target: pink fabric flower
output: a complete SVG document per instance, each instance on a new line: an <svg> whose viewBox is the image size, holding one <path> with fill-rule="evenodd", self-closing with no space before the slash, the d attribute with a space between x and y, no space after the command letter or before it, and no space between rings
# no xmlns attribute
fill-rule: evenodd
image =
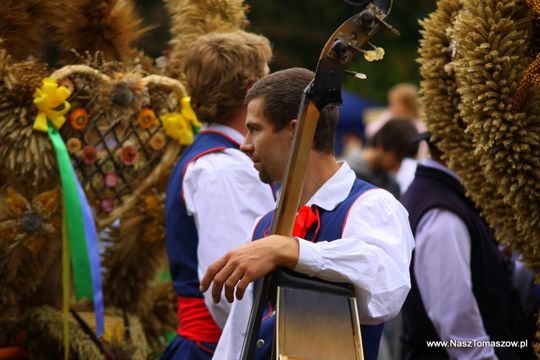
<svg viewBox="0 0 540 360"><path fill-rule="evenodd" d="M109 188L113 188L116 187L119 181L119 177L114 173L111 172L104 175L104 185Z"/></svg>
<svg viewBox="0 0 540 360"><path fill-rule="evenodd" d="M108 213L112 212L114 208L114 199L108 198L103 198L100 202L100 208L103 212Z"/></svg>

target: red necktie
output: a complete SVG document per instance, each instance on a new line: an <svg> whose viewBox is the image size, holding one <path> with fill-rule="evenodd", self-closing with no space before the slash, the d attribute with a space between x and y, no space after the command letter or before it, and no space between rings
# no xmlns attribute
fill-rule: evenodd
<svg viewBox="0 0 540 360"><path fill-rule="evenodd" d="M306 206L302 206L299 210L297 215L295 221L293 232L293 236L296 237L305 238L307 231L311 228L314 223L319 223L319 215L318 211L313 209L312 207Z"/></svg>

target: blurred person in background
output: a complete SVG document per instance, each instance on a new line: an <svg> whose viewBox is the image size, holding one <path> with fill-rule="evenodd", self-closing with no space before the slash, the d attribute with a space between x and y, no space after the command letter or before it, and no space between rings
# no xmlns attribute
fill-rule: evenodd
<svg viewBox="0 0 540 360"><path fill-rule="evenodd" d="M368 143L372 141L374 135L391 119L405 119L413 123L419 133L421 133L427 130L425 125L420 119L420 111L418 101L418 89L416 85L408 83L398 83L388 91L388 108L372 121L367 124L365 128L365 136ZM426 158L428 154L428 149L426 143L421 143L416 158L419 160Z"/></svg>
<svg viewBox="0 0 540 360"><path fill-rule="evenodd" d="M474 205L466 196L459 177L445 165L441 152L431 139L429 143L431 159L425 159L418 165L414 180L401 200L409 212L409 218L416 242L411 268L412 287L402 311L404 321L403 348L403 358L409 360L464 359L535 359L530 340L524 347L461 346L429 347L427 341L468 341L527 341L527 331L526 320L520 300L519 292L514 288L510 270L499 249L493 233Z"/></svg>
<svg viewBox="0 0 540 360"><path fill-rule="evenodd" d="M389 191L398 199L405 191L413 180L417 162L415 158L418 151L418 142L410 141L418 135L418 131L411 121L404 119L390 119L374 136L370 145L362 149L360 143L356 143L348 144L348 151L344 158L355 172L358 177L373 184Z"/></svg>
<svg viewBox="0 0 540 360"><path fill-rule="evenodd" d="M409 119L390 119L373 137L372 142L372 146L375 150L376 156L379 160L381 168L386 171L397 181L401 195L405 192L413 180L417 164L415 157L418 151L419 143L412 140L419 135L417 129Z"/></svg>
<svg viewBox="0 0 540 360"><path fill-rule="evenodd" d="M361 148L361 145L355 146L351 144L347 144L348 148L342 160L346 161L357 177L374 185L390 192L395 198L399 198L400 194L400 190L399 185L395 179L391 176L389 172L382 168L381 163L380 155L374 148L370 147Z"/></svg>
<svg viewBox="0 0 540 360"><path fill-rule="evenodd" d="M357 176L368 178L378 181L386 179L385 187L398 198L405 192L413 180L417 164L415 159L418 149L418 141L413 141L418 135L418 131L411 121L407 119L390 119L374 136L371 142L371 146L367 147L358 155L351 152L346 160L351 162L351 168L359 169L357 160L360 155L366 164L370 163L370 169L363 168ZM384 333L381 342L381 351L379 355L379 360L387 360L399 358L401 353L400 336L403 330L402 319L400 315L385 324Z"/></svg>

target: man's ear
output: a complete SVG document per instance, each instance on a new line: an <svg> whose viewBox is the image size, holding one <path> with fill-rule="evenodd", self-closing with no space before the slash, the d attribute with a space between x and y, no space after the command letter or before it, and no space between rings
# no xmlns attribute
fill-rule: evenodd
<svg viewBox="0 0 540 360"><path fill-rule="evenodd" d="M298 121L297 119L292 119L290 122L289 126L290 126L292 132L294 133L294 131L297 125Z"/></svg>

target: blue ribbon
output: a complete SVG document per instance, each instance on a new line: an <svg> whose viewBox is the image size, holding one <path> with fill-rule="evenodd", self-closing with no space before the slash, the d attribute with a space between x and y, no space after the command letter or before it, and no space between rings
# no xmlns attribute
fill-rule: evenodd
<svg viewBox="0 0 540 360"><path fill-rule="evenodd" d="M104 331L104 307L102 287L101 269L100 264L99 251L99 247L97 239L97 233L92 212L87 200L87 199L78 179L76 178L77 185L81 206L84 223L84 229L87 242L89 260L92 279L93 298L96 326L96 333L98 337L103 335Z"/></svg>

